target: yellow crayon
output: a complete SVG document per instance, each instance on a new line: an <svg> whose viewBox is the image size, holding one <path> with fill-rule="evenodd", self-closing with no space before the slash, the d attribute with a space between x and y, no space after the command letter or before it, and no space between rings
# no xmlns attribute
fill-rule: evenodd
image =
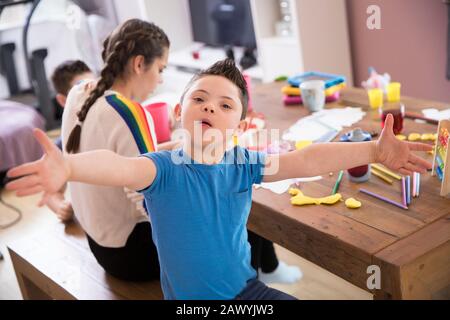
<svg viewBox="0 0 450 320"><path fill-rule="evenodd" d="M381 172L374 168L372 168L372 174L373 174L386 182L390 184L394 183L392 182L394 181Z"/></svg>
<svg viewBox="0 0 450 320"><path fill-rule="evenodd" d="M389 170L377 164L372 164L371 167L377 169L379 171L380 171L385 174L398 180L401 180L401 176L392 172Z"/></svg>

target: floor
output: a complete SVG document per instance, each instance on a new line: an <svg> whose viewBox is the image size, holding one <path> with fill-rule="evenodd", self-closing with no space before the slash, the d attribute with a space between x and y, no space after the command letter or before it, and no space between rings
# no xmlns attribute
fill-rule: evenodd
<svg viewBox="0 0 450 320"><path fill-rule="evenodd" d="M22 217L20 221L14 225L3 230L1 226L7 224L12 221L17 217L17 213L6 207L2 202L0 205L0 252L4 254L4 259L0 261L0 300L9 299L22 299L11 263L6 248L7 243L23 237L27 237L36 232L45 229L52 224L60 223L47 207L39 208L36 205L40 196L33 196L22 198L18 198L10 192L4 190L0 190L2 200L15 206L22 211ZM372 295L357 287L281 247L277 246L276 248L279 258L289 264L299 266L304 274L303 278L297 283L290 285L272 285L276 288L293 295L300 299L372 299Z"/></svg>

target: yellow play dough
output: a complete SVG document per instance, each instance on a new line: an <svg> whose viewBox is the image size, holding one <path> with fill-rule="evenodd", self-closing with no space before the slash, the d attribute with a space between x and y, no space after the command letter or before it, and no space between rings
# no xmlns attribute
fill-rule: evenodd
<svg viewBox="0 0 450 320"><path fill-rule="evenodd" d="M399 134L395 136L398 138L396 139L402 140L400 141L406 140L406 136Z"/></svg>
<svg viewBox="0 0 450 320"><path fill-rule="evenodd" d="M353 209L361 207L361 202L356 200L357 199L352 198L348 198L345 202L345 205L349 208Z"/></svg>
<svg viewBox="0 0 450 320"><path fill-rule="evenodd" d="M435 141L436 139L435 134L431 133L426 133L421 135L421 140L426 141Z"/></svg>
<svg viewBox="0 0 450 320"><path fill-rule="evenodd" d="M420 139L421 139L421 135L418 133L411 133L410 135L409 133L408 140L412 141L416 141Z"/></svg>
<svg viewBox="0 0 450 320"><path fill-rule="evenodd" d="M295 145L296 150L300 150L312 144L312 141L308 140L300 140L296 142Z"/></svg>
<svg viewBox="0 0 450 320"><path fill-rule="evenodd" d="M342 197L340 193L337 193L333 195L325 197L320 198L316 198L305 196L299 189L295 188L291 188L290 190L289 188L289 194L293 196L290 200L292 205L296 205L298 206L310 204L314 204L318 205L323 204L333 204L339 201Z"/></svg>

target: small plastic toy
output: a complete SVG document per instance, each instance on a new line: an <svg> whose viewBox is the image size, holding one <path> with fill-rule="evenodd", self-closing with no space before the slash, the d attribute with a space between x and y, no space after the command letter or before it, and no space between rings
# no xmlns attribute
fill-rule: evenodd
<svg viewBox="0 0 450 320"><path fill-rule="evenodd" d="M369 67L369 78L365 81L362 82L362 87L363 87L367 90L371 89L378 88L382 89L384 93L387 93L387 87L391 80L391 78L389 74L388 73L384 73L383 75L377 73L375 69L373 67Z"/></svg>

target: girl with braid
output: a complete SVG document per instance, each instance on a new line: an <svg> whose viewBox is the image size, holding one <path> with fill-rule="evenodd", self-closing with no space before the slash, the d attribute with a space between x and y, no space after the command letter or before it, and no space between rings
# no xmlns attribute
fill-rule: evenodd
<svg viewBox="0 0 450 320"><path fill-rule="evenodd" d="M108 149L124 156L134 156L144 153L156 151L158 147L152 119L146 115L138 102L145 100L162 80L161 74L167 63L170 42L163 30L153 24L136 19L126 21L120 26L105 40L102 55L104 66L97 81L83 82L75 86L69 93L63 115L62 132L63 145L66 153L77 153L100 149ZM151 226L146 212L142 206L142 196L123 188L115 187L94 186L70 181L69 186L75 216L86 233L90 248L100 265L110 274L123 280L136 281L145 281L159 278L159 263L156 249L151 238ZM170 148L172 143L168 142L158 149Z"/></svg>

